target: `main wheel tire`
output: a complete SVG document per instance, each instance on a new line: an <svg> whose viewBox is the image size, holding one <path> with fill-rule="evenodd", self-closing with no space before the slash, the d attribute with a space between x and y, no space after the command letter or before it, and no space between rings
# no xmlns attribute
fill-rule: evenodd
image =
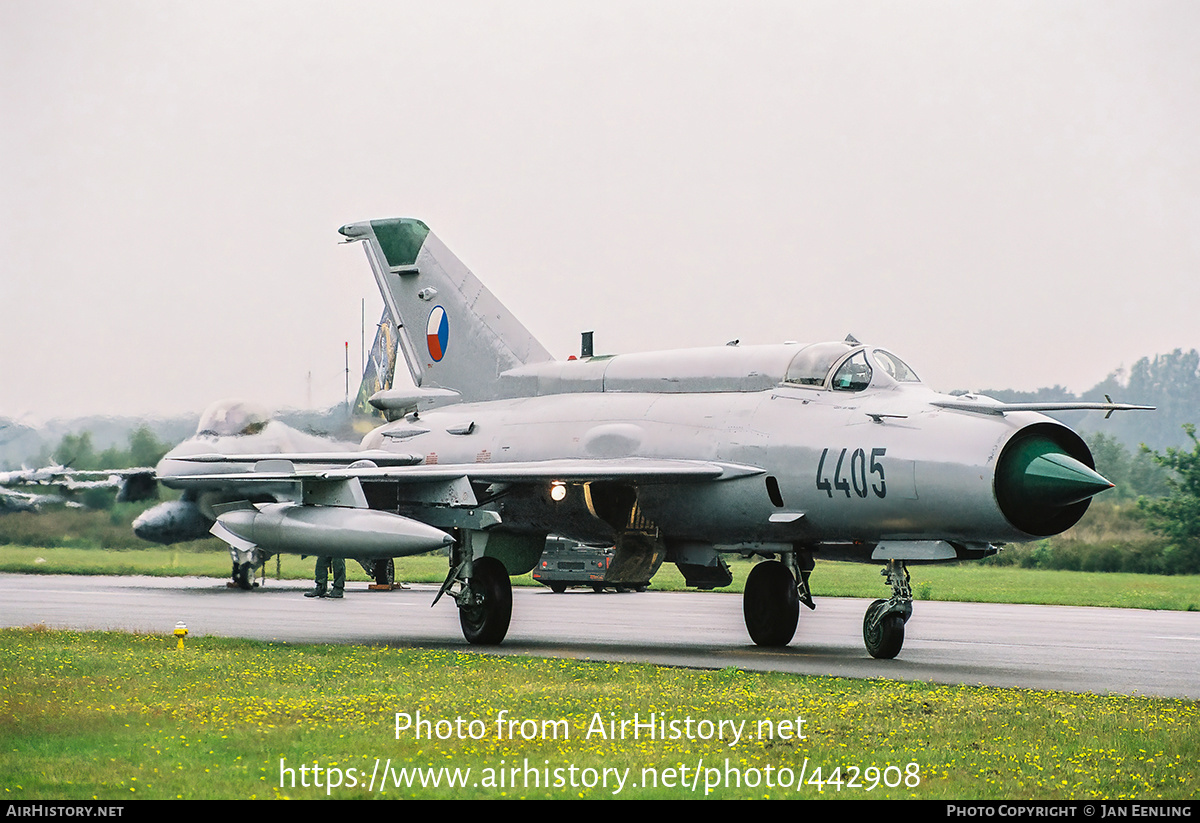
<svg viewBox="0 0 1200 823"><path fill-rule="evenodd" d="M557 594L561 594L565 592L567 588L567 584L560 582L555 582L550 584L550 587L553 592Z"/></svg>
<svg viewBox="0 0 1200 823"><path fill-rule="evenodd" d="M375 559L373 566L373 575L375 583L382 586L389 586L394 583L395 575L394 559L389 558L385 559Z"/></svg>
<svg viewBox="0 0 1200 823"><path fill-rule="evenodd" d="M240 589L247 590L251 590L258 585L255 581L255 567L250 563L243 563L237 565L235 569L233 578L235 583Z"/></svg>
<svg viewBox="0 0 1200 823"><path fill-rule="evenodd" d="M483 557L474 560L470 588L474 595L475 602L467 606L460 606L460 623L466 641L476 645L497 645L503 641L510 623L512 608L512 593L510 579L504 564L496 558Z"/></svg>
<svg viewBox="0 0 1200 823"><path fill-rule="evenodd" d="M887 601L875 600L868 609L864 618L863 633L865 646L872 657L878 659L893 659L903 647L905 622L901 615L893 613L886 615L876 625L872 626L874 616L886 605Z"/></svg>
<svg viewBox="0 0 1200 823"><path fill-rule="evenodd" d="M794 636L798 624L799 610L799 599L795 579L784 563L777 561L767 561L758 563L751 571L746 582L743 598L743 610L746 627L755 645L770 647L785 647Z"/></svg>

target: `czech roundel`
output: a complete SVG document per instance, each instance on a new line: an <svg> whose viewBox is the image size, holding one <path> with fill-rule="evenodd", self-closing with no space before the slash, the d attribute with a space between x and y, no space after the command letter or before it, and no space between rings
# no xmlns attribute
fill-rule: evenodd
<svg viewBox="0 0 1200 823"><path fill-rule="evenodd" d="M447 315L442 306L437 306L430 313L427 324L427 344L430 355L435 362L441 361L445 354L448 343L449 327Z"/></svg>

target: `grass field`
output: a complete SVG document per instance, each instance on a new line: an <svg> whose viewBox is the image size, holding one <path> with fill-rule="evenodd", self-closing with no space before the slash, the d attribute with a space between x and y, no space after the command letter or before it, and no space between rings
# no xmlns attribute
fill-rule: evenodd
<svg viewBox="0 0 1200 823"><path fill-rule="evenodd" d="M1195 798L1200 792L1200 704L1188 701L1061 694L1020 690L673 668L373 647L280 645L214 638L189 640L181 652L170 637L25 629L1 631L0 767L5 799L499 797L752 798L1107 799Z"/></svg>
<svg viewBox="0 0 1200 823"><path fill-rule="evenodd" d="M214 638L191 639L180 653L172 637L62 632L34 628L0 631L0 770L7 799L476 797L801 798L1049 799L1194 798L1200 795L1200 705L1196 702L753 673L732 669L704 672L634 664L607 664L373 647L276 645ZM971 563L910 567L916 599L1200 610L1200 577L1055 571ZM42 546L0 545L0 572L229 576L229 559L221 544L207 541L175 548L128 547L127 518L89 512L85 529L65 538L46 537L59 523L47 518L9 521L9 532L28 531ZM875 566L819 561L811 583L820 596L886 597L888 590ZM444 556L398 559L397 579L440 583L447 570ZM267 562L266 579L311 579L312 560L286 555ZM652 581L655 589L685 589L681 574L668 563ZM732 592L740 592L751 563L734 558ZM678 735L647 740L645 729L650 716ZM347 564L351 580L368 580L356 563ZM396 735L397 712L414 724ZM525 574L514 585L535 585Z"/></svg>

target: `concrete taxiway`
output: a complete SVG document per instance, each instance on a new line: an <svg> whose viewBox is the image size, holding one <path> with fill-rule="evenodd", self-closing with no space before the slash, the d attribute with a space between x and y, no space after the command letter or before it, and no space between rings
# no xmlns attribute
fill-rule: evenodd
<svg viewBox="0 0 1200 823"><path fill-rule="evenodd" d="M251 592L228 589L223 581L207 578L102 577L1 574L0 579L0 626L44 625L54 628L128 630L169 634L179 620L187 624L192 640L210 635L278 641L383 644L585 659L636 661L704 668L726 667L863 678L869 677L1101 693L1135 694L1200 699L1200 613L1046 606L917 602L900 657L889 661L872 660L863 647L860 622L869 600L821 597L815 612L802 608L799 631L789 648L768 650L753 646L743 626L740 595L695 592L595 593L582 590L556 595L545 589L515 588L512 626L502 647L470 647L462 637L456 609L448 600L429 607L437 587L417 585L408 590L369 592L364 584L352 584L341 601L304 599L308 583L274 580Z"/></svg>

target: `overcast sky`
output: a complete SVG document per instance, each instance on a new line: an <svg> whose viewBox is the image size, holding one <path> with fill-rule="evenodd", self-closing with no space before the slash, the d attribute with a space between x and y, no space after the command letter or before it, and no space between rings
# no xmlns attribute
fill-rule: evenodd
<svg viewBox="0 0 1200 823"><path fill-rule="evenodd" d="M35 421L58 415L196 412L217 398L240 397L270 406L329 406L344 395L344 341L357 379L362 299L372 327L381 306L361 246L339 246L338 226L390 215L422 218L559 358L577 352L579 330L596 329L597 351L611 353L714 344L842 339L847 332L900 353L934 388L1089 386L1141 356L1200 346L1200 9L1196 2L605 2L165 2L4 0L0 15L0 415Z"/></svg>

